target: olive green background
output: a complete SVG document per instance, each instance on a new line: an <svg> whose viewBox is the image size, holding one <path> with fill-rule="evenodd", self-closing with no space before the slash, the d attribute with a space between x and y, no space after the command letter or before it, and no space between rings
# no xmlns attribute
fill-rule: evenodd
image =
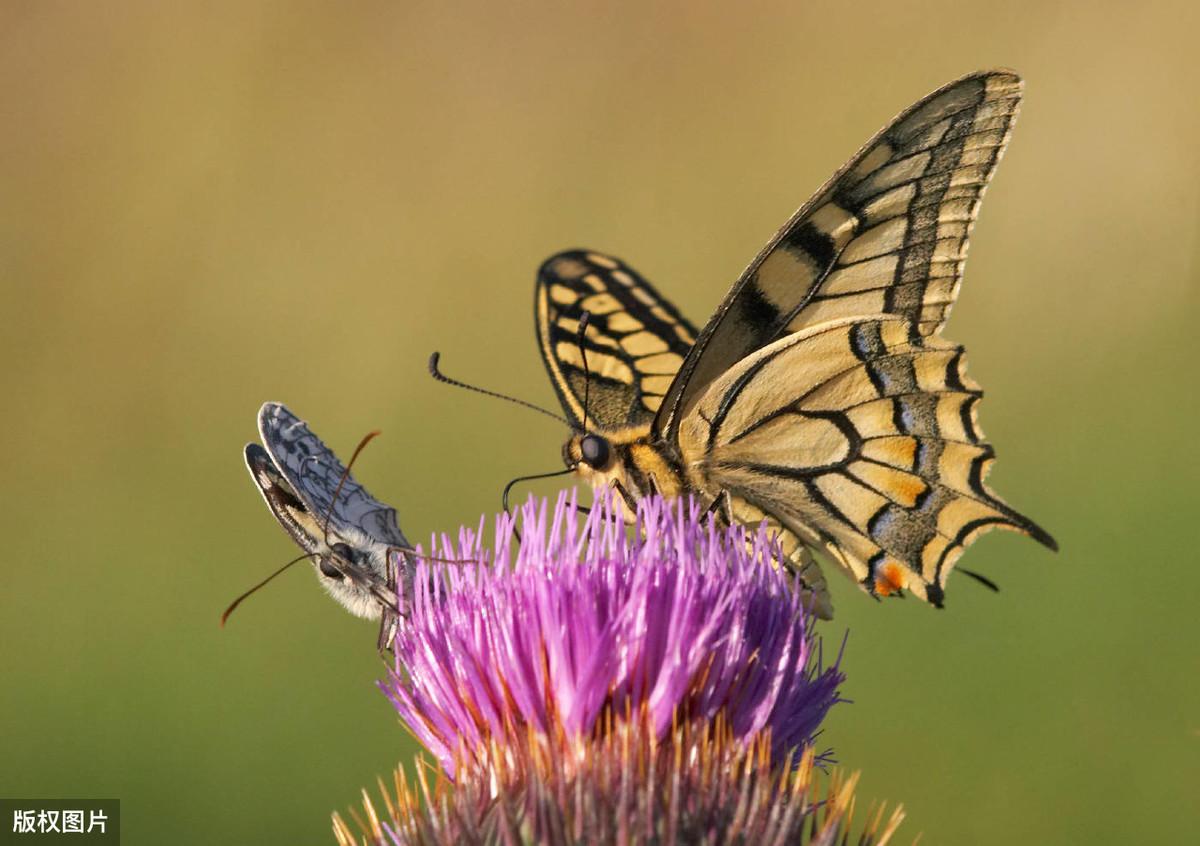
<svg viewBox="0 0 1200 846"><path fill-rule="evenodd" d="M262 400L284 400L344 456L373 427L385 432L362 456L356 475L398 510L411 539L492 513L507 478L558 467L563 429L526 411L432 383L424 365L435 348L449 373L549 405L554 401L534 345L531 316L533 270L553 250L587 245L626 257L700 323L777 226L885 120L933 88L974 69L1010 65L1027 77L1027 102L976 231L962 295L945 334L969 346L971 374L989 390L980 417L999 454L993 486L1058 536L1057 557L1015 534L989 535L963 561L1003 584L998 597L957 576L941 613L912 601L876 603L833 576L839 618L823 629L832 648L849 628L847 696L823 735L847 767L863 770L861 797L904 801L910 815L900 842L949 843L1180 842L1196 837L1200 788L1200 667L1196 613L1198 213L1200 117L1194 4L1014 3L533 4L289 3L4 3L0 4L0 394L3 398L0 492L4 569L0 603L0 795L120 797L125 843L329 843L328 816L414 748L372 681L382 673L372 626L341 613L299 568L247 603L222 632L216 618L234 596L295 553L247 479L240 457Z"/></svg>

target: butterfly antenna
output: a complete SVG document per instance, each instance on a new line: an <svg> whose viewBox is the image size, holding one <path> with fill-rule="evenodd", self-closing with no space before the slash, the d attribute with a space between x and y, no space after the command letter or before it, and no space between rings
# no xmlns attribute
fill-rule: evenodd
<svg viewBox="0 0 1200 846"><path fill-rule="evenodd" d="M571 428L571 424L563 417L537 405L508 395L474 386L446 376L440 371L439 366L440 352L433 352L429 360L429 372L437 381L517 404L536 411L558 421Z"/></svg>
<svg viewBox="0 0 1200 846"><path fill-rule="evenodd" d="M326 546L330 546L328 532L333 510L343 487L349 476L351 469L364 447L372 440L382 433L378 430L374 430L365 435L359 443L342 473L329 504L322 529L323 538Z"/></svg>
<svg viewBox="0 0 1200 846"><path fill-rule="evenodd" d="M300 556L290 561L238 597L229 605L220 618L220 626L224 627L228 618L233 612L244 600L291 567L301 561L312 558L317 553L310 553Z"/></svg>
<svg viewBox="0 0 1200 846"><path fill-rule="evenodd" d="M577 342L583 365L585 379L584 390L584 401L583 430L587 433L590 401L590 374L585 343L586 332L590 319L590 313L585 310L581 313L577 333Z"/></svg>
<svg viewBox="0 0 1200 846"><path fill-rule="evenodd" d="M570 474L574 472L574 467L569 467L559 471L528 475L515 478L509 481L505 486L502 493L502 508L505 514L511 516L511 512L508 500L510 492L515 485L521 482L555 477ZM514 522L513 531L518 541L522 542L522 537Z"/></svg>
<svg viewBox="0 0 1200 846"><path fill-rule="evenodd" d="M961 567L957 567L958 571L970 577L994 592L999 593L1000 589L999 585L990 579L977 572Z"/></svg>
<svg viewBox="0 0 1200 846"><path fill-rule="evenodd" d="M505 513L511 513L510 510L508 500L511 489L517 484L524 481L529 481L568 475L574 472L574 468L568 468L557 471L523 476L515 478L509 481L503 489L502 498L502 506Z"/></svg>

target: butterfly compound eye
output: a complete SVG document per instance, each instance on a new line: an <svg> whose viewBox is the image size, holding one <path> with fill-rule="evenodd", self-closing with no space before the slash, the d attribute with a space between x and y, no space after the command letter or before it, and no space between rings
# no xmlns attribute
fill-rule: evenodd
<svg viewBox="0 0 1200 846"><path fill-rule="evenodd" d="M596 435L588 434L583 437L580 443L580 451L583 461L590 467L594 469L600 469L608 463L610 452L610 447L606 440Z"/></svg>

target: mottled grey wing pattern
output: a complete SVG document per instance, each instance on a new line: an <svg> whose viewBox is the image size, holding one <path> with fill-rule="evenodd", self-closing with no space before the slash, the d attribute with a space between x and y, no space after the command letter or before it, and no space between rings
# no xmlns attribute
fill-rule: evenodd
<svg viewBox="0 0 1200 846"><path fill-rule="evenodd" d="M967 249L967 239L985 188L1006 145L1021 98L1021 78L1005 70L971 74L936 91L907 109L870 141L793 216L750 264L699 336L655 419L655 431L673 441L682 417L709 384L743 358L780 337L829 320L879 314L894 315L908 320L922 336L931 336L941 328L957 294Z"/></svg>
<svg viewBox="0 0 1200 846"><path fill-rule="evenodd" d="M346 469L336 456L304 423L281 403L265 403L260 411L258 421L260 433L267 451L277 468L314 517L323 525L328 516L330 529L336 534L342 534L346 527L360 530L384 545L408 548L409 544L399 528L395 509L373 498L351 475L347 475L338 492L338 486Z"/></svg>
<svg viewBox="0 0 1200 846"><path fill-rule="evenodd" d="M616 258L591 251L569 250L550 257L539 270L535 294L535 319L540 350L555 389L574 427L583 428L585 391L589 406L587 413L589 426L604 432L649 424L696 337L696 329L640 275ZM590 315L583 343L586 352L591 384L585 376L578 333L580 317L585 310Z"/></svg>

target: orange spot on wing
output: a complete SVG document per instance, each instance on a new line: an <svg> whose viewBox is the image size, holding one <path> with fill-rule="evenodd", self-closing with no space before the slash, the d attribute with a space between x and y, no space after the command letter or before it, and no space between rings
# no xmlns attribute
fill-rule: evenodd
<svg viewBox="0 0 1200 846"><path fill-rule="evenodd" d="M878 569L875 576L875 592L881 596L889 596L899 592L903 589L905 583L903 569L899 564L889 563Z"/></svg>

